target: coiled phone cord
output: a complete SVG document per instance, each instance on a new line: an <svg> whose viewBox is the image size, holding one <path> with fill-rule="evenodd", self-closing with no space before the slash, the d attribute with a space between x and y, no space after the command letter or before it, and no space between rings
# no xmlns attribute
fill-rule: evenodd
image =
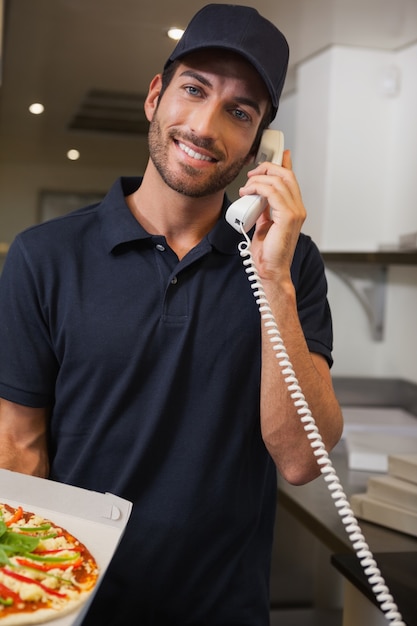
<svg viewBox="0 0 417 626"><path fill-rule="evenodd" d="M378 602L387 619L395 626L406 626L390 592L384 580L352 510L325 447L317 426L300 387L263 288L262 283L254 263L251 251L251 241L242 227L242 233L246 239L237 245L259 309L260 314L265 326L286 382L287 386L316 459L342 522L367 577Z"/></svg>

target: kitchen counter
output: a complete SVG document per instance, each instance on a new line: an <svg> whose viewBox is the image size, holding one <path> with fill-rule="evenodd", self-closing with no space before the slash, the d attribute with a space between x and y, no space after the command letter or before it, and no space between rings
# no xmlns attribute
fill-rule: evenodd
<svg viewBox="0 0 417 626"><path fill-rule="evenodd" d="M300 486L291 486L279 477L278 492L278 507L282 507L306 527L332 554L332 563L355 588L361 595L367 592L369 600L378 606L369 587L348 535L323 476L306 485ZM401 612L408 616L417 616L417 585L416 574L417 552L417 538L388 528L358 519L359 524L366 541L375 558L384 577L384 570L393 587L400 590L398 598L394 597ZM403 408L417 417L417 386L403 381L380 379L339 379L334 380L336 393L342 406L389 406ZM350 470L348 467L345 443L342 439L331 453L330 457L347 498L356 493L365 492L370 474L364 471ZM407 620L407 626L417 626L416 617ZM362 623L370 626L379 622L368 619ZM386 618L379 609L375 609L381 616L386 624ZM362 626L361 622L357 622L356 626ZM344 626L353 622L344 622Z"/></svg>

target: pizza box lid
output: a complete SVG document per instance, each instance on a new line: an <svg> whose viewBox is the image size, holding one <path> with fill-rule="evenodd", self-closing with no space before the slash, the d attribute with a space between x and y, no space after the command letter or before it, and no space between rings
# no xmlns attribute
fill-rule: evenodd
<svg viewBox="0 0 417 626"><path fill-rule="evenodd" d="M97 585L86 603L79 610L64 616L47 622L48 626L80 626L96 591L110 562L122 536L130 515L132 507L131 502L110 493L101 493L7 470L0 469L0 501L16 507L20 505L24 509L40 515L63 527L86 545L96 560L100 571Z"/></svg>

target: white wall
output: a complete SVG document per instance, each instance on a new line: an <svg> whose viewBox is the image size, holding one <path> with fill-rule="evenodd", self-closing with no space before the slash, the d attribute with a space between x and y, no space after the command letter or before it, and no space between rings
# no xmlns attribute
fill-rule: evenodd
<svg viewBox="0 0 417 626"><path fill-rule="evenodd" d="M417 46L394 52L335 46L300 65L298 69L295 120L295 167L309 214L304 230L311 234L322 250L375 250L381 245L398 243L399 235L417 231L416 199L417 195L417 125L415 114L417 107L417 85L414 77L417 64ZM378 343L372 339L369 323L363 308L353 293L334 271L328 271L330 301L334 319L335 341L335 375L396 377L417 382L417 267L397 267L389 267L385 311L384 339ZM365 277L353 282L360 289L369 282Z"/></svg>
<svg viewBox="0 0 417 626"><path fill-rule="evenodd" d="M296 135L297 171L310 210L307 226L322 249L374 250L381 241L382 231L381 220L375 220L376 211L384 210L389 156L392 146L392 119L396 99L383 93L382 84L385 72L391 68L392 53L335 46L316 56L300 66L298 74L298 93L296 113Z"/></svg>

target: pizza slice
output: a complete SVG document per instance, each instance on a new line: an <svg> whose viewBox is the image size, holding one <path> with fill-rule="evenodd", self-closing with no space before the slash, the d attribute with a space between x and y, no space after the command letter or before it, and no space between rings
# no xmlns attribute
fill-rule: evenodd
<svg viewBox="0 0 417 626"><path fill-rule="evenodd" d="M98 567L94 558L85 545L63 528L49 520L30 512L25 511L20 507L16 508L0 503L0 626L20 626L43 623L60 617L79 608L91 594L98 580Z"/></svg>

